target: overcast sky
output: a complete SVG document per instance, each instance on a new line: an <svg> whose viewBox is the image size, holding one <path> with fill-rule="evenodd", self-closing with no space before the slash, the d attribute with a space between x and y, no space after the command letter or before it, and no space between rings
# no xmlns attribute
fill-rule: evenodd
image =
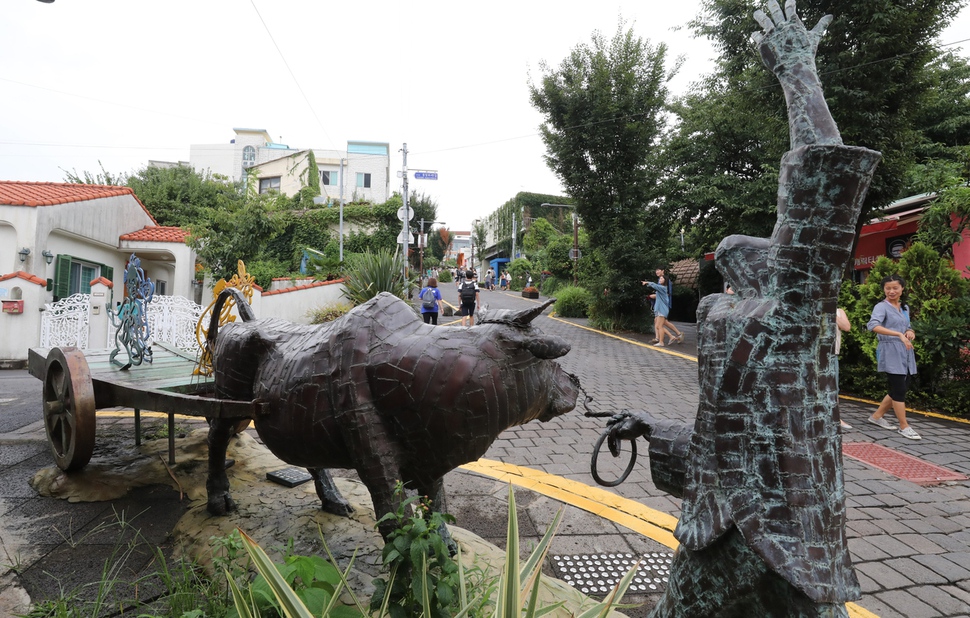
<svg viewBox="0 0 970 618"><path fill-rule="evenodd" d="M528 103L528 82L541 76L540 61L556 66L576 45L589 43L594 30L611 39L621 18L651 42L668 44L671 60L682 54L687 60L670 89L677 94L711 68L711 45L678 28L697 15L699 0L657 1L602 0L583 3L559 0L494 0L488 3L288 0L56 0L52 5L29 0L4 0L0 43L0 180L63 181L67 170L98 172L99 160L110 173L135 172L151 160L188 160L189 144L228 143L235 127L266 129L275 140L296 148L345 149L348 139L391 143L391 170L401 170L403 143L407 143L409 169L438 170L438 181L410 180L410 187L437 200L439 217L453 230L468 230L473 219L489 214L520 191L562 194L561 184L543 163L544 149L537 130L542 118ZM966 9L941 40L950 43L970 37L970 13ZM400 180L393 177L391 190L400 190Z"/></svg>

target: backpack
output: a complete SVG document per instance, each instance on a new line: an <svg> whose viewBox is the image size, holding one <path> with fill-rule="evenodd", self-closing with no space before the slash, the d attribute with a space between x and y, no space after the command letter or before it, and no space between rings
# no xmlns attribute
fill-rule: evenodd
<svg viewBox="0 0 970 618"><path fill-rule="evenodd" d="M475 284L473 281L467 281L462 284L459 296L461 300L466 303L474 301L476 293Z"/></svg>
<svg viewBox="0 0 970 618"><path fill-rule="evenodd" d="M436 305L436 299L434 289L430 287L427 287L421 296L422 304L422 308L429 310L434 310Z"/></svg>

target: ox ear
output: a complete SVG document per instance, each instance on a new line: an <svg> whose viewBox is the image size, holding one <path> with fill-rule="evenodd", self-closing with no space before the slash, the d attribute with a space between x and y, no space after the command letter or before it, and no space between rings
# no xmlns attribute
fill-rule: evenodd
<svg viewBox="0 0 970 618"><path fill-rule="evenodd" d="M540 315L548 307L556 302L556 299L552 298L533 308L513 313L509 315L508 320L512 323L522 326L526 326L531 323L531 321Z"/></svg>
<svg viewBox="0 0 970 618"><path fill-rule="evenodd" d="M561 357L567 354L571 348L570 344L560 337L552 335L543 335L536 338L527 340L524 344L525 348L538 358L543 359L553 359Z"/></svg>

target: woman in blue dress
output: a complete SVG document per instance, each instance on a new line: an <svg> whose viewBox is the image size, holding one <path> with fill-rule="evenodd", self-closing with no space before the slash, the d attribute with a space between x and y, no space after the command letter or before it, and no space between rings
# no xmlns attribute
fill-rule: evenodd
<svg viewBox="0 0 970 618"><path fill-rule="evenodd" d="M658 283L647 281L641 281L642 285L649 285L655 292L650 296L655 301L653 306L655 317L654 321L655 339L653 343L658 347L665 347L664 340L665 336L669 338L667 344L683 342L684 336L667 319L671 307L670 296L671 285L669 286L662 270L658 268ZM669 333L668 329L675 331L676 335Z"/></svg>
<svg viewBox="0 0 970 618"><path fill-rule="evenodd" d="M896 426L883 417L892 408L899 423L898 433L907 439L918 440L922 437L909 426L906 417L905 399L911 378L917 371L913 342L915 335L910 322L908 306L905 301L905 281L898 275L891 275L882 280L885 299L875 306L867 326L868 330L877 334L877 371L887 373L888 392L868 421L886 429L895 430Z"/></svg>

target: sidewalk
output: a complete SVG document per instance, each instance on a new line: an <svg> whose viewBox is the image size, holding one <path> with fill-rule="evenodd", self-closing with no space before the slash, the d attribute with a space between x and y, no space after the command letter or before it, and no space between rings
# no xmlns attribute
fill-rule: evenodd
<svg viewBox="0 0 970 618"><path fill-rule="evenodd" d="M651 555L661 576L672 549L670 530L679 514L680 502L653 487L645 460L641 459L626 482L613 489L597 487L590 474L590 455L606 421L585 417L580 409L546 423L534 423L502 433L479 463L455 471L445 478L450 510L460 526L504 547L507 483L514 483L523 547L538 540L557 509L565 505L563 521L546 564L547 574L570 580L577 589L591 585L578 577L579 571L603 574L625 555ZM924 487L845 456L849 546L864 594L851 615L890 618L970 617L970 481L949 481ZM99 575L108 538L84 538L92 547L84 564L63 562L80 530L92 530L121 506L133 514L150 507L150 516L141 519L153 542L169 552L172 541L167 535L187 505L169 487L159 486L142 489L108 503L75 503L38 497L26 482L37 470L52 465L40 418L40 383L23 372L0 372L0 458L0 570L6 570L0 588L7 584L7 598L18 584L37 600L57 589L45 572L76 575L76 583ZM658 349L648 344L650 338L631 334L607 335L589 328L584 320L545 317L534 322L542 331L564 337L574 347L560 364L580 377L583 387L595 400L589 405L595 413L643 408L660 417L691 420L697 411L696 335L693 324L676 324L686 335L686 343ZM842 400L842 417L854 426L843 435L846 443L874 444L965 475L970 474L970 424L912 414L912 423L924 438L917 443L864 422L873 407L865 403ZM482 303L495 308L521 309L535 304L515 293L481 291ZM663 586L645 576L630 599L652 605ZM9 406L21 406L31 418L12 424L4 421ZM120 427L110 449L131 448L129 428ZM457 291L447 284L441 287L446 301L457 303ZM629 616L645 616L646 608L623 611ZM442 317L440 324L454 324L457 319ZM95 459L103 444L96 444Z"/></svg>

